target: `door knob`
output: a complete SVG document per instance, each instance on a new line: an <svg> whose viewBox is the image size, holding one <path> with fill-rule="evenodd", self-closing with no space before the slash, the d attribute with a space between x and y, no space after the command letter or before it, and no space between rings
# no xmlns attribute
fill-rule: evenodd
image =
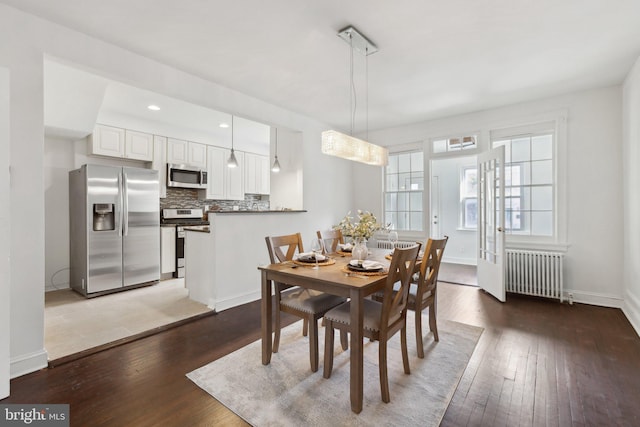
<svg viewBox="0 0 640 427"><path fill-rule="evenodd" d="M503 227L498 227L497 230L499 232L504 232L504 231Z"/></svg>

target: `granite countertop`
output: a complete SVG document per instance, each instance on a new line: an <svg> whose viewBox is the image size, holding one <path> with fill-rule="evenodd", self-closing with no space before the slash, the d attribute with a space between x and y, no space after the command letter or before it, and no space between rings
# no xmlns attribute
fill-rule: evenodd
<svg viewBox="0 0 640 427"><path fill-rule="evenodd" d="M209 211L208 214L252 214L273 213L293 213L308 212L305 210L221 210L217 211Z"/></svg>

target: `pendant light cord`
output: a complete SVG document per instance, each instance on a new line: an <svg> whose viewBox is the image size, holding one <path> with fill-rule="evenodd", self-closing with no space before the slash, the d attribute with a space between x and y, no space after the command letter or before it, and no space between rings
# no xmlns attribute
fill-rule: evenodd
<svg viewBox="0 0 640 427"><path fill-rule="evenodd" d="M351 34L349 35L350 41L350 100L351 118L351 122L350 135L353 136L356 111L357 107L357 95L354 80L354 70L353 47L353 35Z"/></svg>

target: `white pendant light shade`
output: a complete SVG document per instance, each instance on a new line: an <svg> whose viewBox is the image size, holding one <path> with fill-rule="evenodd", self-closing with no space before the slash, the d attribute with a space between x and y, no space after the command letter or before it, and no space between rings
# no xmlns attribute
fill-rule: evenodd
<svg viewBox="0 0 640 427"><path fill-rule="evenodd" d="M271 169L272 172L277 173L280 171L280 164L277 155L275 156L275 160Z"/></svg>
<svg viewBox="0 0 640 427"><path fill-rule="evenodd" d="M234 168L238 166L238 164L234 151L234 123L233 125L234 119L232 115L231 120L231 151L229 159L227 161L227 166L230 168Z"/></svg>
<svg viewBox="0 0 640 427"><path fill-rule="evenodd" d="M321 147L322 153L339 157L371 165L384 166L388 165L388 149L333 130L329 130L322 132L322 145Z"/></svg>
<svg viewBox="0 0 640 427"><path fill-rule="evenodd" d="M234 150L232 147L230 156L227 162L227 166L230 168L234 168L238 166L238 164L234 151Z"/></svg>

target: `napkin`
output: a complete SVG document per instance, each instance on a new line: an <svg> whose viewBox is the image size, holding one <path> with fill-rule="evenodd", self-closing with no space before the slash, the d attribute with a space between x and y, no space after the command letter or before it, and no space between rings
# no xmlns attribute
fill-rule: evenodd
<svg viewBox="0 0 640 427"><path fill-rule="evenodd" d="M361 267L367 270L374 270L384 268L384 265L378 262L370 260L365 260L361 262ZM360 262L357 260L351 260L349 265L352 265L356 267L360 267Z"/></svg>
<svg viewBox="0 0 640 427"><path fill-rule="evenodd" d="M312 252L305 252L303 253L299 253L297 259L302 260L315 260L316 255ZM320 262L325 260L326 258L324 255L320 254L317 255L317 260Z"/></svg>
<svg viewBox="0 0 640 427"><path fill-rule="evenodd" d="M354 246L350 243L345 243L347 244L338 244L338 249L340 250L347 251L351 251L353 247Z"/></svg>

